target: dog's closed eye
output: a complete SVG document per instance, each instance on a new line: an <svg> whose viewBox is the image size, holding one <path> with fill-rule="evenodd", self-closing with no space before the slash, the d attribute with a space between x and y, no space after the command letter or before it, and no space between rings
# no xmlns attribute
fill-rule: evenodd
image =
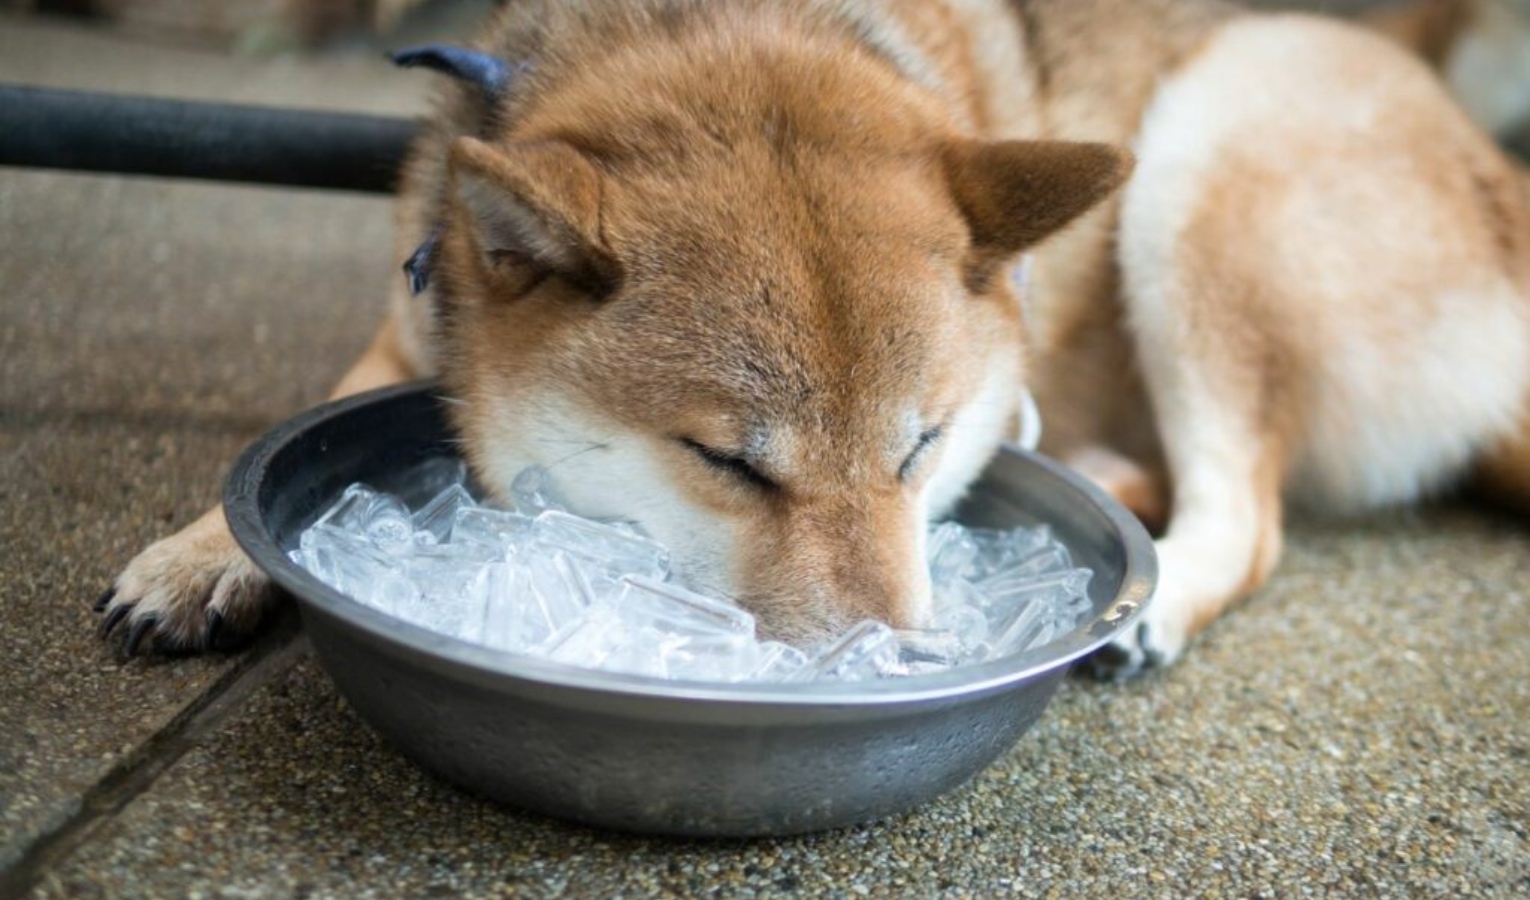
<svg viewBox="0 0 1530 900"><path fill-rule="evenodd" d="M711 467L734 477L761 490L774 492L780 490L780 485L761 472L745 458L711 447L689 438L678 438L679 443L699 457Z"/></svg>
<svg viewBox="0 0 1530 900"><path fill-rule="evenodd" d="M907 481L931 447L939 441L943 434L943 426L935 426L920 434L913 449L898 470L898 477L900 481Z"/></svg>

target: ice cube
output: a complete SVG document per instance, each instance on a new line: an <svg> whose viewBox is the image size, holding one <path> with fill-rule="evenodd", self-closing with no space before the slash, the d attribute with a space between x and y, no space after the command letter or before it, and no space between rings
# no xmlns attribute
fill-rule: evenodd
<svg viewBox="0 0 1530 900"><path fill-rule="evenodd" d="M360 602L392 614L416 600L417 592L402 570L398 561L360 535L326 524L310 528L301 535L300 564L325 583Z"/></svg>
<svg viewBox="0 0 1530 900"><path fill-rule="evenodd" d="M603 604L593 607L549 643L548 658L561 663L612 672L659 678L671 678L667 649L680 642L675 636L653 627L637 624L621 616L615 608ZM713 637L744 637L718 635Z"/></svg>
<svg viewBox="0 0 1530 900"><path fill-rule="evenodd" d="M715 682L737 682L749 677L758 665L758 647L751 634L735 632L720 632L709 634L669 634L660 642L659 653L663 677L677 680Z"/></svg>
<svg viewBox="0 0 1530 900"><path fill-rule="evenodd" d="M1048 526L1043 525L1037 528L1019 528L1007 530L983 529L970 529L970 534L978 549L977 556L965 575L971 580L982 580L1037 551L1055 544Z"/></svg>
<svg viewBox="0 0 1530 900"><path fill-rule="evenodd" d="M753 635L755 624L753 616L730 601L711 598L688 590L677 585L636 576L623 578L622 586L612 605L625 620L638 625L655 627L663 631L685 635L736 634Z"/></svg>
<svg viewBox="0 0 1530 900"><path fill-rule="evenodd" d="M393 614L400 619L442 635L475 642L481 642L482 636L483 618L481 604L472 602L470 595L465 592L448 598L437 595L419 594L410 602L399 605Z"/></svg>
<svg viewBox="0 0 1530 900"><path fill-rule="evenodd" d="M600 669L604 668L609 658L628 640L626 623L611 609L605 606L594 606L585 610L549 640L544 647L545 656L553 661L579 667ZM639 671L635 674L652 674L657 678L659 661L655 646L651 671ZM631 660L619 660L618 665L631 663Z"/></svg>
<svg viewBox="0 0 1530 900"><path fill-rule="evenodd" d="M1053 571L1038 575L1003 572L981 582L976 587L990 599L991 604L1013 605L1022 599L1039 596L1056 596L1063 602L1085 594L1092 575L1090 569L1071 569L1064 571Z"/></svg>
<svg viewBox="0 0 1530 900"><path fill-rule="evenodd" d="M592 564L604 572L611 582L619 581L623 575L641 576L662 582L669 574L669 552L658 543L625 530L585 519L557 510L549 510L538 515L533 526L533 538L542 546L559 550Z"/></svg>
<svg viewBox="0 0 1530 900"><path fill-rule="evenodd" d="M494 648L520 652L536 652L562 629L566 628L582 614L586 607L581 597L571 602L565 592L578 590L578 585L569 583L572 577L565 573L558 573L561 582L551 587L545 579L541 583L546 594L539 593L535 587L531 568L513 563L493 563L485 567L481 575L484 596L482 642Z"/></svg>
<svg viewBox="0 0 1530 900"><path fill-rule="evenodd" d="M380 496L376 490L363 483L356 483L347 487L339 498L319 517L310 528L315 528L326 525L348 531L359 532L364 529L368 511L374 499Z"/></svg>
<svg viewBox="0 0 1530 900"><path fill-rule="evenodd" d="M520 549L531 537L533 520L517 513L480 506L458 508L450 532L451 540L455 543L475 543L495 548L502 553Z"/></svg>
<svg viewBox="0 0 1530 900"><path fill-rule="evenodd" d="M700 595L671 584L630 577L622 581L620 591L610 602L594 604L575 624L549 641L549 657L561 662L653 677L701 681L738 681L758 666L753 638L754 619L748 613L730 603Z"/></svg>
<svg viewBox="0 0 1530 900"><path fill-rule="evenodd" d="M562 663L615 672L676 680L722 682L738 681L747 676L757 664L757 647L749 634L735 632L681 633L669 631L646 620L629 617L612 605L596 605L548 643L547 658Z"/></svg>
<svg viewBox="0 0 1530 900"><path fill-rule="evenodd" d="M452 485L468 486L467 466L463 460L456 456L439 455L426 458L406 468L389 480L389 486L395 488L393 492L411 509L420 508Z"/></svg>
<svg viewBox="0 0 1530 900"><path fill-rule="evenodd" d="M806 654L792 646L774 641L768 641L758 644L753 666L746 674L742 680L752 681L775 682L789 680L810 662Z"/></svg>
<svg viewBox="0 0 1530 900"><path fill-rule="evenodd" d="M358 483L347 488L337 502L319 518L313 527L327 526L364 535L381 546L408 543L413 531L407 507L397 497L379 492L367 485Z"/></svg>
<svg viewBox="0 0 1530 900"><path fill-rule="evenodd" d="M895 631L899 646L899 661L906 666L915 663L926 663L943 669L966 662L969 649L960 636L953 632L942 630L914 630L904 629Z"/></svg>
<svg viewBox="0 0 1530 900"><path fill-rule="evenodd" d="M954 522L945 522L931 531L927 540L926 552L932 583L938 586L951 584L964 577L978 555L978 546L966 528Z"/></svg>
<svg viewBox="0 0 1530 900"><path fill-rule="evenodd" d="M510 490L512 503L518 513L534 518L546 511L567 511L567 506L556 489L547 470L539 466L531 466L518 473L512 481Z"/></svg>
<svg viewBox="0 0 1530 900"><path fill-rule="evenodd" d="M1040 548L1015 558L1004 567L988 577L1031 574L1041 574L1071 569L1073 565L1071 555L1063 545L1055 543L1046 547Z"/></svg>
<svg viewBox="0 0 1530 900"><path fill-rule="evenodd" d="M796 675L793 680L825 679L829 680L856 681L869 680L895 673L898 663L899 650L897 637L887 625L873 620L865 620L854 626L825 648Z"/></svg>
<svg viewBox="0 0 1530 900"><path fill-rule="evenodd" d="M453 484L439 493L413 515L413 525L417 541L423 544L445 543L449 540L457 514L461 510L476 507L477 503L465 488L458 484Z"/></svg>
<svg viewBox="0 0 1530 900"><path fill-rule="evenodd" d="M948 582L932 584L932 606L936 613L949 608L968 607L979 609L985 608L989 601L987 597L971 582L962 577Z"/></svg>
<svg viewBox="0 0 1530 900"><path fill-rule="evenodd" d="M1051 616L1050 597L1038 596L1025 600L1013 609L1013 616L996 624L991 644L993 656L1005 656L1024 651L1040 645L1050 636Z"/></svg>
<svg viewBox="0 0 1530 900"><path fill-rule="evenodd" d="M594 592L582 568L565 553L554 553L533 555L526 559L527 587L531 588L525 602L531 605L523 614L527 619L526 641L529 646L545 642L579 618L594 600Z"/></svg>
<svg viewBox="0 0 1530 900"><path fill-rule="evenodd" d="M947 632L955 636L969 653L975 652L984 645L989 636L989 622L980 604L961 604L963 605L937 606L931 620L932 630ZM974 594L981 600L981 596L974 590Z"/></svg>
<svg viewBox="0 0 1530 900"><path fill-rule="evenodd" d="M483 616L479 634L480 643L495 649L524 652L532 645L526 639L524 626L525 612L531 608L529 574L524 567L497 561L481 568L473 589L483 594Z"/></svg>
<svg viewBox="0 0 1530 900"><path fill-rule="evenodd" d="M418 602L398 613L402 618L444 634L470 640L479 639L483 620L484 593L479 576L483 567L497 557L492 550L471 544L425 545L417 544L400 560L408 577L419 592Z"/></svg>

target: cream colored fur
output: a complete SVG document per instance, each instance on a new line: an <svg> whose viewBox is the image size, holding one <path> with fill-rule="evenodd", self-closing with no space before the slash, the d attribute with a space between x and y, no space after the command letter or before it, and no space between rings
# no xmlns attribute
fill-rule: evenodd
<svg viewBox="0 0 1530 900"><path fill-rule="evenodd" d="M1277 562L1287 498L1338 511L1409 501L1486 470L1499 490L1530 481L1530 218L1521 178L1419 60L1359 29L1314 17L1249 15L1210 0L907 0L824 4L794 0L814 15L837 14L903 78L925 116L940 95L953 122L987 139L1100 139L1133 147L1139 166L1122 194L1037 247L1019 325L1012 308L943 306L933 271L911 253L847 254L838 272L860 303L887 303L889 274L915 300L881 314L961 335L924 363L962 391L935 465L911 500L879 498L896 522L864 522L851 548L872 561L864 535L875 532L899 572L839 571L833 540L793 561L800 541L782 545L772 602L795 601L783 634L806 634L845 613L806 583L821 575L898 585L886 609L914 624L929 610L921 520L949 509L1002 439L1014 437L1022 386L1033 389L1047 425L1042 448L1081 467L1148 519L1168 519L1158 546L1163 580L1140 628L1098 660L1101 670L1120 677L1175 660L1195 633L1263 582ZM512 379L504 350L539 322L496 307L492 293L459 301L458 314L485 316L485 327L452 345L435 342L429 305L396 296L394 317L340 393L442 368L464 402L464 439L483 476L502 488L523 464L546 464L589 512L636 518L675 548L684 573L728 594L773 565L758 554L771 520L682 453L638 398L597 401L533 359L546 345L528 344ZM477 221L480 237L458 233L446 244L450 276L463 283L497 232L554 261L579 262L504 185L471 180L517 159L515 141L465 142L446 129L421 145L401 207L400 260L442 214L449 146L465 166L456 223ZM264 581L249 574L215 514L144 553L123 572L112 607L195 647L208 600L250 620L265 606ZM857 430L876 438L817 483L842 489L831 507L852 516L874 500L849 474L904 452L919 420L915 388L839 398L855 419L836 424L781 403L758 447L736 427L717 429L769 469L795 477ZM743 234L714 233L711 255L650 268L679 278L680 292L709 289L761 259L802 258L790 228L794 185L723 165L710 195L637 197L626 210L676 210L683 227L719 207ZM818 201L840 189L841 219L900 224L913 213L948 226L950 202L886 208L929 187L923 180L884 198L877 195L902 169L850 190L866 165L840 154L813 171ZM784 358L829 353L820 334L776 325L753 337ZM578 127L582 110L627 115L604 86L556 112ZM532 287L518 302L577 317L578 297ZM906 140L906 116L889 116L888 139ZM698 404L681 411L700 429L711 420ZM833 537L832 517L817 516L818 534ZM968 187L963 214L984 204ZM983 359L980 374L955 363ZM775 218L752 220L779 200Z"/></svg>
<svg viewBox="0 0 1530 900"><path fill-rule="evenodd" d="M1122 644L1133 665L1176 658L1189 634L1266 572L1279 526L1278 496L1260 492L1261 467L1289 470L1285 491L1324 511L1351 511L1413 500L1460 481L1486 445L1517 428L1530 386L1530 312L1522 261L1508 265L1485 249L1494 236L1479 226L1479 201L1470 178L1430 169L1437 162L1398 145L1429 138L1471 149L1470 128L1423 67L1399 64L1382 41L1325 20L1289 17L1244 19L1219 30L1189 64L1165 81L1148 109L1136 146L1140 165L1123 198L1119 250L1128 310L1175 484L1174 515L1159 548L1163 579L1138 640ZM1502 180L1505 170L1480 146L1458 158L1464 169L1478 163ZM1235 263L1211 259L1229 247L1205 245L1207 234L1242 244Z"/></svg>

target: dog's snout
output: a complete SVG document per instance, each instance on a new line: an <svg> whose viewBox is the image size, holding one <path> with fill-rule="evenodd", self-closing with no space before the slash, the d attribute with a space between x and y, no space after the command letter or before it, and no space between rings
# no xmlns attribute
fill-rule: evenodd
<svg viewBox="0 0 1530 900"><path fill-rule="evenodd" d="M837 575L826 586L827 601L837 607L842 617L849 620L876 619L899 629L924 627L929 615L931 588L927 570L913 559L914 554L902 552L904 547L875 546L860 559L847 558Z"/></svg>
<svg viewBox="0 0 1530 900"><path fill-rule="evenodd" d="M793 602L774 605L761 613L762 627L784 635L839 630L859 620L874 619L898 628L917 628L926 625L931 607L931 582L922 558L921 523L911 503L897 496L831 504L804 511L783 524L783 539L766 548L754 559L755 586L764 594L793 597Z"/></svg>

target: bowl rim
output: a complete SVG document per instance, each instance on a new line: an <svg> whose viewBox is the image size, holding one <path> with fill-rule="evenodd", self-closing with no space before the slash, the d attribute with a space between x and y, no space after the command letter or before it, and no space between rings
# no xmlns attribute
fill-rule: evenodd
<svg viewBox="0 0 1530 900"><path fill-rule="evenodd" d="M1125 561L1120 589L1113 600L1064 638L1018 654L942 672L850 684L829 682L743 684L677 681L584 669L489 647L436 633L369 607L337 591L288 558L267 529L258 504L263 477L271 461L309 429L365 407L428 392L442 402L436 381L424 380L376 389L321 404L277 424L250 444L235 463L225 483L223 501L228 525L242 549L257 565L300 604L353 628L385 652L412 655L434 669L447 669L474 682L491 685L506 678L528 681L544 686L655 700L805 707L905 704L979 696L1054 672L1096 650L1133 626L1151 599L1157 582L1157 562L1152 540L1136 517L1094 484L1050 458L1005 442L998 452L1016 454L1070 487L1107 518L1122 540Z"/></svg>

